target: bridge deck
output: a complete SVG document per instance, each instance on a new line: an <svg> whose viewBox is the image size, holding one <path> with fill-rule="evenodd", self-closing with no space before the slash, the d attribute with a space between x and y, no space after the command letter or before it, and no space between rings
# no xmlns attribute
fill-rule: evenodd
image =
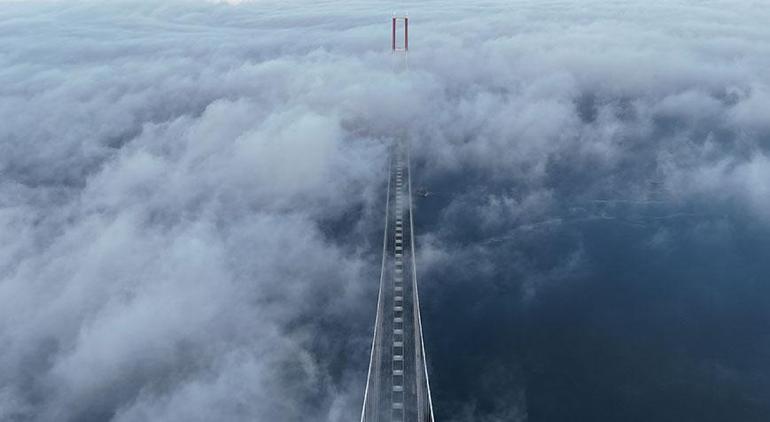
<svg viewBox="0 0 770 422"><path fill-rule="evenodd" d="M400 144L395 146L390 165L383 259L377 314L369 372L361 421L380 421L397 422L433 420L424 354L415 271L411 194L408 150Z"/></svg>

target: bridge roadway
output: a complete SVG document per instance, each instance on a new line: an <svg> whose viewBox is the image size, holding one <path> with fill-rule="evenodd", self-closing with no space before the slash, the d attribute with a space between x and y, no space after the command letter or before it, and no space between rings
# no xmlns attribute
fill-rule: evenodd
<svg viewBox="0 0 770 422"><path fill-rule="evenodd" d="M410 172L408 148L404 142L395 142L391 156L387 198L382 266L376 319L366 388L361 422L433 422L433 415L423 341L415 269Z"/></svg>

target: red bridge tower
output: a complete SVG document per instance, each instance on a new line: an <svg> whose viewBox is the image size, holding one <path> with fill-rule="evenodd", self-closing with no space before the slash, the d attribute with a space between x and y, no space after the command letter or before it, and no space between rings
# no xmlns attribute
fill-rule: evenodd
<svg viewBox="0 0 770 422"><path fill-rule="evenodd" d="M408 16L398 16L394 15L392 18L392 52L402 51L404 52L408 51L409 42L408 33ZM403 44L401 45L397 44L398 21L403 21Z"/></svg>

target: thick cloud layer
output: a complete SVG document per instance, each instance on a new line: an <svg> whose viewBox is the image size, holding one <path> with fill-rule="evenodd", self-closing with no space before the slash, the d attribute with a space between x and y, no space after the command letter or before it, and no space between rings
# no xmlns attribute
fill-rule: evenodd
<svg viewBox="0 0 770 422"><path fill-rule="evenodd" d="M282 42L257 42L267 32L263 9L195 4L115 6L87 3L66 7L51 4L6 6L3 26L2 169L2 262L0 351L0 420L344 420L361 399L376 278L371 232L379 226L382 176L386 156L383 141L353 133L349 110L361 106L341 104L330 95L355 88L338 75L335 66L362 66L358 61L314 49L300 55L280 52Z"/></svg>
<svg viewBox="0 0 770 422"><path fill-rule="evenodd" d="M770 232L770 49L767 8L757 3L682 1L637 5L597 2L499 2L394 4L383 2L8 3L0 7L0 174L0 420L36 421L245 420L351 420L360 409L375 302L387 144L397 136L410 138L416 168L418 244L425 331L436 409L442 420L667 420L761 421L770 417L770 296L766 279ZM395 6L411 15L409 70L388 53L388 16Z"/></svg>

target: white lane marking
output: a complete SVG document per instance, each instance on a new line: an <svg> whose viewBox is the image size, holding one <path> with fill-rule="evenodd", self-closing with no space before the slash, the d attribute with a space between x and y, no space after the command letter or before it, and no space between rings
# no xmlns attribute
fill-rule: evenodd
<svg viewBox="0 0 770 422"><path fill-rule="evenodd" d="M403 375L403 370L395 369L393 369L393 375L398 376Z"/></svg>
<svg viewBox="0 0 770 422"><path fill-rule="evenodd" d="M403 307L401 306L395 306L394 309L394 311L403 311Z"/></svg>
<svg viewBox="0 0 770 422"><path fill-rule="evenodd" d="M403 356L401 355L394 355L393 358L393 360L398 361L403 361Z"/></svg>
<svg viewBox="0 0 770 422"><path fill-rule="evenodd" d="M393 391L399 392L403 391L403 386L398 385L394 385L393 387Z"/></svg>
<svg viewBox="0 0 770 422"><path fill-rule="evenodd" d="M393 404L393 409L403 409L404 406L403 403L395 402Z"/></svg>
<svg viewBox="0 0 770 422"><path fill-rule="evenodd" d="M395 317L394 320L394 322L403 322L403 318L401 317Z"/></svg>

